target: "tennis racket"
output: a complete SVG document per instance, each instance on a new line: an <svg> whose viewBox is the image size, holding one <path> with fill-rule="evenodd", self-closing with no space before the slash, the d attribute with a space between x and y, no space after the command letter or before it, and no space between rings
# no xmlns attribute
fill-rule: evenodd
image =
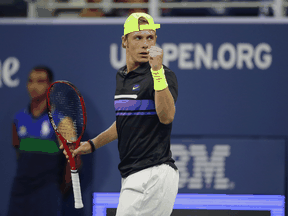
<svg viewBox="0 0 288 216"><path fill-rule="evenodd" d="M48 111L48 115L51 123L56 134L58 138L62 143L66 151L70 161L72 184L74 196L75 206L76 209L83 208L83 204L82 200L80 183L79 176L76 166L75 159L73 158L69 148L73 148L77 149L79 147L82 136L83 136L87 121L86 110L84 100L79 91L73 84L67 81L56 81L50 85L47 95Z"/></svg>

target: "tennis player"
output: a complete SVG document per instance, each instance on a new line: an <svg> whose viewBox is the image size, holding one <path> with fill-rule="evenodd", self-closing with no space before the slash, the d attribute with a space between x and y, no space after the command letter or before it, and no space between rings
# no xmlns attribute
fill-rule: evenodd
<svg viewBox="0 0 288 216"><path fill-rule="evenodd" d="M149 15L145 13L133 13L127 19L124 25L124 34L122 37L122 45L126 50L126 65L118 70L116 77L116 89L114 102L116 114L116 121L105 131L93 139L81 143L79 148L71 151L73 155L90 153L104 145L118 138L118 147L121 162L118 167L122 177L122 183L120 196L116 216L167 216L171 215L178 190L179 174L177 167L175 166L170 147L170 137L175 111L175 104L178 94L178 86L175 74L168 68L162 64L163 54L162 48L156 47L156 29L160 28L160 24L154 24L153 18ZM68 158L64 149L64 154Z"/></svg>

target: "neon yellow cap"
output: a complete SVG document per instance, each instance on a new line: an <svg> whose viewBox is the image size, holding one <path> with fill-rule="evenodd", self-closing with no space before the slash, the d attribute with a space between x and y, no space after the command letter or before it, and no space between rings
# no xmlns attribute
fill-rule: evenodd
<svg viewBox="0 0 288 216"><path fill-rule="evenodd" d="M153 30L159 29L160 28L160 24L154 24L154 21L151 15L144 13L140 12L138 13L132 13L126 20L124 26L124 35L128 34L132 32L148 29ZM141 16L142 17L146 18L149 24L144 25L140 25L140 30L138 27L138 20Z"/></svg>

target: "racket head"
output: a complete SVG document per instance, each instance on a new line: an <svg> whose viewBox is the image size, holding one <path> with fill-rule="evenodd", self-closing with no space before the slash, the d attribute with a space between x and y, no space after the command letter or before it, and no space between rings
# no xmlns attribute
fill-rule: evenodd
<svg viewBox="0 0 288 216"><path fill-rule="evenodd" d="M76 170L76 165L68 146L69 143L75 144L75 150L79 147L81 139L83 135L86 128L87 121L87 117L85 103L83 98L80 92L75 85L68 81L63 80L59 80L54 82L49 86L47 94L47 100L48 116L55 133L62 143L66 151L70 161L70 166L72 170Z"/></svg>

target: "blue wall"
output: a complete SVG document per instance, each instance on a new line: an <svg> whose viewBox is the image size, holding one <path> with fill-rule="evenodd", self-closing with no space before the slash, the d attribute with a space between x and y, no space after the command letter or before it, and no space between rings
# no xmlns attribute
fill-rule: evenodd
<svg viewBox="0 0 288 216"><path fill-rule="evenodd" d="M179 94L172 134L172 145L183 144L189 153L190 144L205 144L208 158L212 158L213 148L217 145L229 145L229 155L225 157L227 173L236 185L228 190L218 190L211 188L192 189L186 186L180 192L197 193L241 193L284 194L285 158L285 139L288 134L288 106L287 39L288 31L287 24L245 24L237 23L223 24L192 23L182 24L161 24L161 29L157 30L158 39L157 43L164 51L164 63L175 72L179 85ZM0 94L1 98L0 127L0 143L3 149L0 151L1 185L5 185L0 195L0 215L6 215L9 194L16 168L16 156L11 144L11 126L14 113L27 105L29 100L26 88L27 75L33 66L44 63L53 69L56 80L62 79L70 81L76 85L84 96L87 108L88 122L85 138L94 137L110 126L115 119L113 100L114 96L116 69L125 64L125 56L121 46L121 37L123 33L123 24L102 25L82 24L68 25L37 25L27 24L16 25L0 24ZM84 164L81 179L85 209L78 214L91 215L92 205L92 192L120 192L120 175L117 168L119 161L117 149L117 140L92 154L83 157ZM245 183L257 169L262 178L256 179L247 187ZM193 157L189 154L191 161L186 165L192 177ZM267 166L271 167L267 170L275 171L272 176L269 171L261 172ZM175 154L176 161L181 161L180 155ZM243 166L237 162L242 159L246 161ZM239 180L238 175L248 177ZM249 165L255 167L247 172ZM274 184L269 191L264 189ZM258 189L253 188L255 184L259 184ZM263 163L259 162L263 158Z"/></svg>

